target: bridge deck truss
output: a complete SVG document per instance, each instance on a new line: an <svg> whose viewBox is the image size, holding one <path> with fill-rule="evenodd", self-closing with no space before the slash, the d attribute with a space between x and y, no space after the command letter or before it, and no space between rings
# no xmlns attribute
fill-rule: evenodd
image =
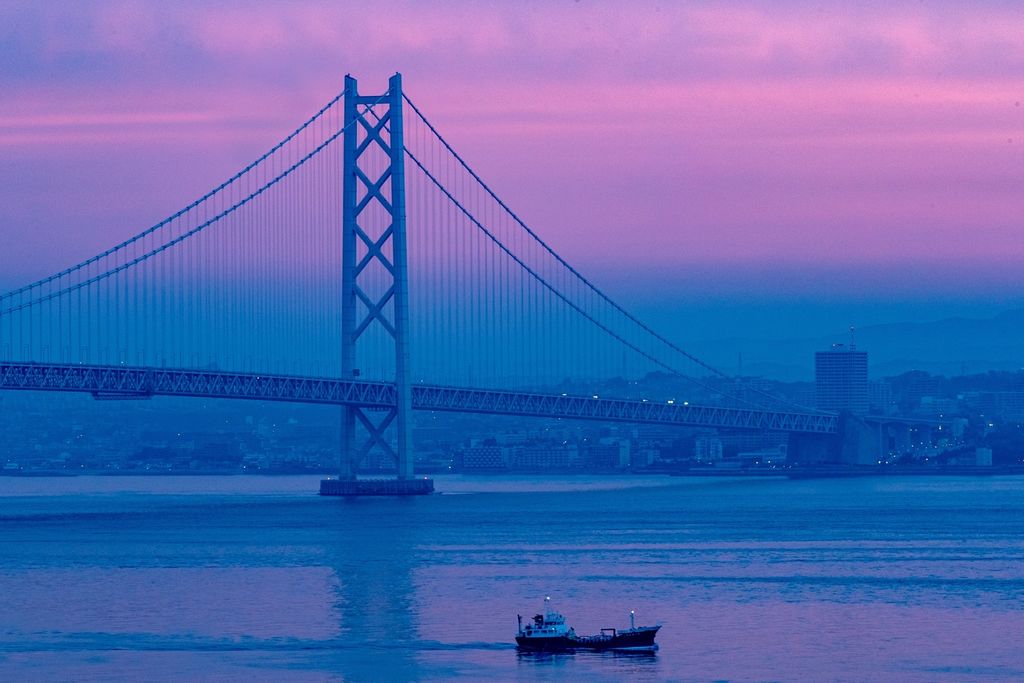
<svg viewBox="0 0 1024 683"><path fill-rule="evenodd" d="M153 396L204 397L340 405L383 410L394 409L397 399L395 384L387 382L200 370L68 364L0 363L0 389L89 393L99 398L143 398ZM412 387L412 409L422 410L674 425L827 434L838 433L837 414L716 407L629 399L603 398L529 392L451 387L419 384Z"/></svg>

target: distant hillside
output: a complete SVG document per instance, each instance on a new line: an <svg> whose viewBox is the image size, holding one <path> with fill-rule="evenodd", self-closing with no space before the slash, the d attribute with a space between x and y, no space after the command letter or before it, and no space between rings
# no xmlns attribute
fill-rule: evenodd
<svg viewBox="0 0 1024 683"><path fill-rule="evenodd" d="M915 369L946 375L984 372L990 370L1012 370L1024 367L1024 309L1007 311L989 319L953 318L924 323L898 323L863 327L856 330L857 347L869 352L870 373L874 377L889 376ZM714 365L730 373L737 372L741 353L744 375L760 375L789 381L813 379L813 352L829 348L832 343L849 343L848 330L837 330L822 337L773 340L761 340L736 338L690 344L688 349Z"/></svg>

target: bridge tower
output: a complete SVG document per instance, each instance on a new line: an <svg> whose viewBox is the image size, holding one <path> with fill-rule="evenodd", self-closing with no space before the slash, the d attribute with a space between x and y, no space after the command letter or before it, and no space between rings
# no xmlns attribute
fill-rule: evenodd
<svg viewBox="0 0 1024 683"><path fill-rule="evenodd" d="M398 480L409 480L414 475L410 423L411 405L408 288L402 82L400 73L391 76L387 93L376 96L359 95L357 80L349 75L345 78L342 267L342 371L345 378L359 377L357 347L369 327L379 324L394 347L396 407L374 412L354 405L342 407L340 481L354 481L357 464L375 447L390 453L396 459ZM364 427L369 436L362 445L356 443L357 422ZM384 432L394 423L398 446L394 449ZM382 224L379 233L367 229L373 219ZM376 290L365 285L371 277L376 278ZM380 277L386 281L381 292Z"/></svg>

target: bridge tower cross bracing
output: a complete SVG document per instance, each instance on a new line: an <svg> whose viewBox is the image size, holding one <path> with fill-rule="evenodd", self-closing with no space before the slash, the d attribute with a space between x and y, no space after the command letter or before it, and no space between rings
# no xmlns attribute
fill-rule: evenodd
<svg viewBox="0 0 1024 683"><path fill-rule="evenodd" d="M345 378L358 377L357 350L360 339L372 324L380 325L392 341L395 355L395 406L385 411L369 411L357 406L342 407L340 479L352 480L361 459L374 448L384 449L396 458L398 480L412 479L413 461L410 418L412 407L410 375L408 286L404 154L401 75L397 73L390 78L388 92L381 96L360 96L356 78L345 76L343 160L342 311L342 371ZM371 236L361 219L373 205L386 216L387 224L378 236ZM383 293L370 292L362 285L373 263L388 281ZM387 161L382 167L368 162L373 149L382 152ZM367 430L368 438L361 446L356 443L357 422ZM384 434L394 422L398 448L394 448ZM360 258L357 249L361 243L366 249ZM365 191L360 199L360 187Z"/></svg>

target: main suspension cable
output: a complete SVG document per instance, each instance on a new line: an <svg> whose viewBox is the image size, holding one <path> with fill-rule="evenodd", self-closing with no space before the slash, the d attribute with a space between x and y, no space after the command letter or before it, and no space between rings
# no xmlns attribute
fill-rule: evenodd
<svg viewBox="0 0 1024 683"><path fill-rule="evenodd" d="M342 135L350 127L355 123L354 119L323 141L315 148L258 189L208 220L157 247L115 267L62 289L51 291L39 298L0 310L1 317L42 303L75 291L106 279L115 274L141 263L198 233L255 199L288 176ZM365 106L369 109L383 101L387 94L381 96L373 103ZM88 263L96 262L95 258Z"/></svg>
<svg viewBox="0 0 1024 683"><path fill-rule="evenodd" d="M267 152L204 195L165 219L128 239L92 257L49 276L14 290L0 294L0 301L33 289L68 275L117 252L158 230L206 201L256 167L309 127L339 101L343 98L345 92L343 91L333 98L311 117L286 137L271 148Z"/></svg>
<svg viewBox="0 0 1024 683"><path fill-rule="evenodd" d="M555 251L514 212L466 162L431 123L409 97L403 93L403 98L421 120L462 167L513 220L551 256L589 289L623 316L666 346L707 371L723 379L740 382L743 388L758 394L768 399L804 410L815 410L791 401L778 397L758 388L750 386L709 364L683 349L662 335L624 308L582 274Z"/></svg>

